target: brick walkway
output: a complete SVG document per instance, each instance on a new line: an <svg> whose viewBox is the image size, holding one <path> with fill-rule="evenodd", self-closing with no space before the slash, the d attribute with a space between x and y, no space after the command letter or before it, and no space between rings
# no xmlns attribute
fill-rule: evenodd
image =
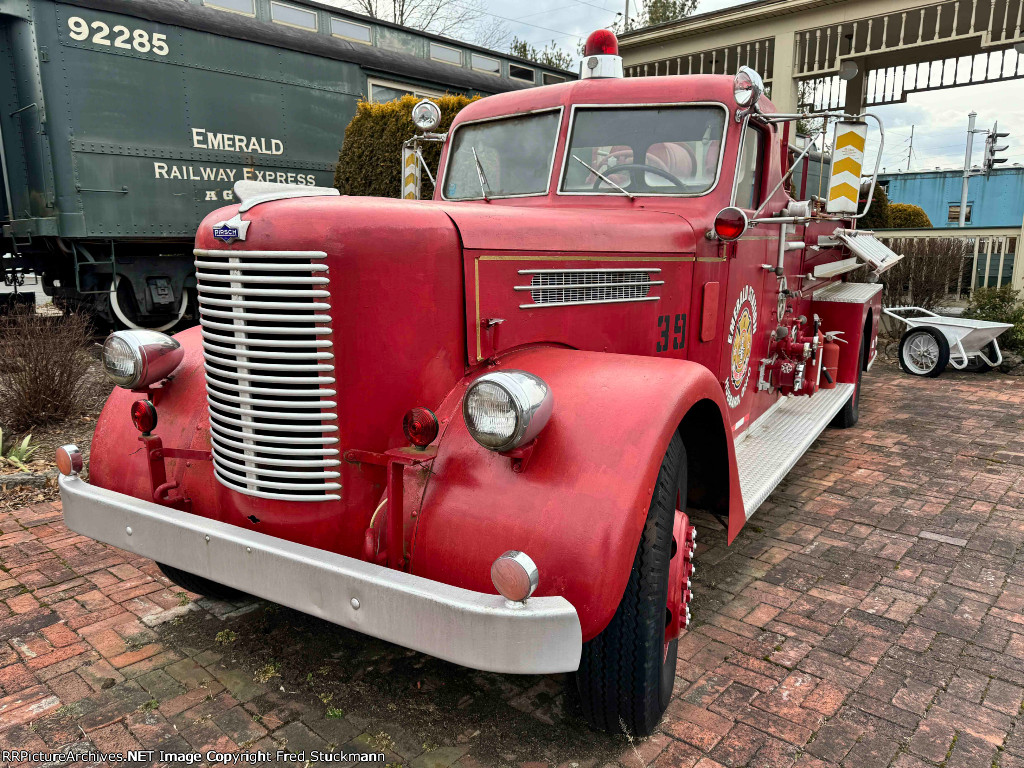
<svg viewBox="0 0 1024 768"><path fill-rule="evenodd" d="M1021 430L1024 381L997 376L945 375L937 380L914 380L882 365L869 378L858 429L826 433L728 550L714 521L702 517L693 628L681 642L676 695L658 735L637 744L591 732L581 721L570 677L507 677L464 670L256 600L238 604L199 600L164 581L153 564L72 534L62 526L58 504L43 504L0 517L0 747L114 751L155 747L177 751L259 749L385 751L390 763L427 767L543 763L585 766L795 766L1024 768L1024 435Z"/></svg>

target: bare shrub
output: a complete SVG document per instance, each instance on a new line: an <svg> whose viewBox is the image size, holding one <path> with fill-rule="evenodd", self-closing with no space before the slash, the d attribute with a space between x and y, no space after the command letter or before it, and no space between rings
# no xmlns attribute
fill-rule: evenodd
<svg viewBox="0 0 1024 768"><path fill-rule="evenodd" d="M81 315L50 317L27 313L15 313L0 319L0 423L12 430L18 431L59 421L82 412L82 395L85 378L92 364L86 350L91 342L92 329L87 318Z"/></svg>
<svg viewBox="0 0 1024 768"><path fill-rule="evenodd" d="M973 252L968 240L957 238L899 238L886 243L892 250L904 254L904 259L882 275L881 280L884 286L883 304L890 307L916 306L933 311L937 308L955 301L969 290L973 257Z"/></svg>

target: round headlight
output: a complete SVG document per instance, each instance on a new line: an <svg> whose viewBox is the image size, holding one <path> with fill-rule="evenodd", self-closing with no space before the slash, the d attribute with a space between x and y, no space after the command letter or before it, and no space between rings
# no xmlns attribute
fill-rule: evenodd
<svg viewBox="0 0 1024 768"><path fill-rule="evenodd" d="M485 448L500 452L514 449L532 440L545 427L553 408L553 396L547 384L537 376L523 371L510 370L487 374L476 380L468 389L463 402L463 413L467 427L472 437Z"/></svg>
<svg viewBox="0 0 1024 768"><path fill-rule="evenodd" d="M734 79L734 97L738 106L749 109L755 108L764 91L763 80L756 71L746 66L741 66Z"/></svg>
<svg viewBox="0 0 1024 768"><path fill-rule="evenodd" d="M429 100L424 100L419 102L413 107L412 114L412 119L417 128L424 131L434 131L440 124L442 117L440 109L437 104Z"/></svg>
<svg viewBox="0 0 1024 768"><path fill-rule="evenodd" d="M118 386L129 389L146 387L171 375L183 360L184 352L177 340L158 332L145 330L115 331L105 341L101 355L104 372Z"/></svg>

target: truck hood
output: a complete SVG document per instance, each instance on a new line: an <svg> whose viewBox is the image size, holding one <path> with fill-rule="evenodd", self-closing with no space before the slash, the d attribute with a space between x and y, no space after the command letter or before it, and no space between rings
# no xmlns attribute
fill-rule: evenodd
<svg viewBox="0 0 1024 768"><path fill-rule="evenodd" d="M518 251L656 253L695 253L696 241L693 229L687 220L674 214L637 207L632 210L580 207L556 209L481 203L445 204L444 209L459 231L464 248L468 250L514 250Z"/></svg>

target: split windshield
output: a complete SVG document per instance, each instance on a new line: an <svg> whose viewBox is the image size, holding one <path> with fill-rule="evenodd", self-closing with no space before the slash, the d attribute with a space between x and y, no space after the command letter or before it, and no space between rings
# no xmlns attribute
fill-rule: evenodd
<svg viewBox="0 0 1024 768"><path fill-rule="evenodd" d="M558 132L560 111L550 111L544 113L501 119L462 126L456 130L443 185L444 197L451 200L466 200L547 193L552 160Z"/></svg>
<svg viewBox="0 0 1024 768"><path fill-rule="evenodd" d="M704 194L714 186L718 173L726 112L719 107L707 106L665 106L661 107L585 108L575 110L570 144L563 171L561 191L570 193L696 195Z"/></svg>

